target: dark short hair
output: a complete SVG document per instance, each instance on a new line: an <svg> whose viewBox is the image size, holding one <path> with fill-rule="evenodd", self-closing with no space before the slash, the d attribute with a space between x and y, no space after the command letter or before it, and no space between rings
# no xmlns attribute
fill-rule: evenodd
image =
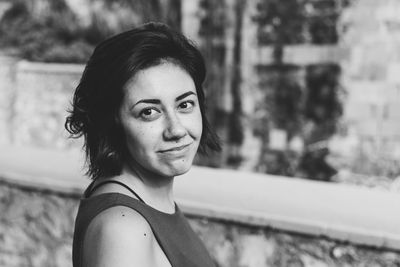
<svg viewBox="0 0 400 267"><path fill-rule="evenodd" d="M205 79L206 71L204 60L198 49L182 34L161 23L148 23L141 26L114 36L100 43L96 48L88 61L74 95L71 109L65 123L65 127L74 139L84 135L84 147L86 154L86 161L88 166L87 175L93 179L120 174L128 153L122 128L119 122L118 113L124 96L123 87L138 71L160 64L164 61L170 61L178 65L190 75L194 82L198 96L200 109L202 117L203 129L199 147L199 153L206 154L208 150L217 151L221 149L216 135L211 129L205 114L205 98L202 85Z"/></svg>

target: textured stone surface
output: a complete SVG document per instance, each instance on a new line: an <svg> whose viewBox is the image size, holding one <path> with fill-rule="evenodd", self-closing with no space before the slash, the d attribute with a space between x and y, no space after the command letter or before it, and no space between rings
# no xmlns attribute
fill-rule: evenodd
<svg viewBox="0 0 400 267"><path fill-rule="evenodd" d="M368 154L372 151L368 147L371 140L373 144L373 153L378 154L382 157L398 158L400 147L400 131L397 118L398 110L392 107L400 105L398 65L400 61L399 53L400 37L400 22L398 14L400 3L396 1L355 1L342 12L339 22L340 36L339 43L350 48L349 57L342 61L344 85L347 89L348 95L346 99L346 118L349 122L349 131L353 131L364 139L369 139L370 141L361 140L360 144L362 152Z"/></svg>
<svg viewBox="0 0 400 267"><path fill-rule="evenodd" d="M339 37L338 44L349 48L349 54L341 60L343 85L346 89L343 124L343 131L335 137L335 141L329 147L336 167L343 170L332 180L346 180L339 174L347 171L361 174L375 176L375 184L380 187L390 184L400 173L399 165L400 147L400 130L398 120L398 112L396 106L400 106L400 83L398 77L400 30L397 12L400 6L398 1L353 1L342 11L338 23ZM370 177L363 179L347 180L349 183L372 185ZM390 178L388 182L380 183L380 175L384 179ZM351 154L348 146L351 145Z"/></svg>
<svg viewBox="0 0 400 267"><path fill-rule="evenodd" d="M12 58L0 57L0 77L1 81L0 86L0 129L2 133L0 137L0 143L9 143L17 145L28 145L40 147L49 147L63 149L80 146L82 142L68 139L68 135L64 128L64 124L70 104L74 90L78 83L83 69L83 65L65 65L53 64L29 63Z"/></svg>
<svg viewBox="0 0 400 267"><path fill-rule="evenodd" d="M228 221L220 221L190 216L189 221L195 231L204 242L215 260L220 267L232 267L303 266L307 267L320 266L375 266L379 267L394 266L400 266L400 252L386 251L381 249L356 246L339 242L316 236L304 236L267 228L252 227L233 223ZM15 267L27 266L32 267L71 267L73 225L79 199L78 196L63 195L47 191L29 190L1 182L0 190L0 266Z"/></svg>
<svg viewBox="0 0 400 267"><path fill-rule="evenodd" d="M214 257L220 266L245 267L255 266L259 267L266 266L303 266L307 267L320 266L398 266L400 263L400 254L397 252L381 251L378 249L354 246L340 243L320 237L304 236L281 232L271 229L260 229L233 224L229 224L226 228L226 222L220 222L200 220L192 218L191 224L213 253Z"/></svg>
<svg viewBox="0 0 400 267"><path fill-rule="evenodd" d="M71 197L37 191L30 191L1 184L0 187L1 210L0 225L0 266L7 266L11 267L24 266L42 266L46 267L63 266L72 266L71 261L72 233L74 220L77 210L77 199Z"/></svg>
<svg viewBox="0 0 400 267"><path fill-rule="evenodd" d="M78 83L81 74L82 68L78 67L74 72L67 71L63 72L54 71L51 66L42 68L41 64L37 64L37 68L27 68L25 63L19 65L16 85L17 95L15 103L14 132L14 143L21 145L30 145L42 147L49 147L64 148L68 146L67 133L63 129L64 123L72 96L74 90Z"/></svg>

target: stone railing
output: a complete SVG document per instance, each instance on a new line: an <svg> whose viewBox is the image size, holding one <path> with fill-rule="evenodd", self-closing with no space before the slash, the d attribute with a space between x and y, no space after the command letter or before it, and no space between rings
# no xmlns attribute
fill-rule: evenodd
<svg viewBox="0 0 400 267"><path fill-rule="evenodd" d="M190 219L190 223L206 244L219 266L353 266L397 266L400 262L400 194L341 185L226 170L195 167L188 173L176 179L175 192L177 202ZM76 150L66 151L4 145L0 147L0 194L1 198L0 243L0 266L71 266L71 248L73 225L80 194L89 181L82 173L83 158Z"/></svg>

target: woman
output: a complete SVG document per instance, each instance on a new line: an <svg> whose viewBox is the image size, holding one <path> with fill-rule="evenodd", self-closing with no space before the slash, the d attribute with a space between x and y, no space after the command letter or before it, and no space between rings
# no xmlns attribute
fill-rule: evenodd
<svg viewBox="0 0 400 267"><path fill-rule="evenodd" d="M66 121L66 128L74 138L83 136L88 168L87 173L93 180L82 197L75 225L73 248L73 267L122 266L165 267L215 266L204 246L191 229L173 199L173 177L186 173L190 168L197 150L204 154L208 148L215 151L221 150L216 136L211 130L205 116L204 97L202 86L205 76L205 65L200 52L181 34L160 23L150 23L106 40L97 46L88 62L74 96L72 111Z"/></svg>

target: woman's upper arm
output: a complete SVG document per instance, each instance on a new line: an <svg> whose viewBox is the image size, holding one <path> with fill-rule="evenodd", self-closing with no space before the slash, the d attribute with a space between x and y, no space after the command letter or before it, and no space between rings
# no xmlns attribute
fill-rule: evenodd
<svg viewBox="0 0 400 267"><path fill-rule="evenodd" d="M154 261L153 248L155 238L147 221L137 212L127 207L118 206L106 210L95 217L88 227L84 240L83 248L83 267L102 267L111 266L116 267L139 266L143 267L154 266Z"/></svg>

